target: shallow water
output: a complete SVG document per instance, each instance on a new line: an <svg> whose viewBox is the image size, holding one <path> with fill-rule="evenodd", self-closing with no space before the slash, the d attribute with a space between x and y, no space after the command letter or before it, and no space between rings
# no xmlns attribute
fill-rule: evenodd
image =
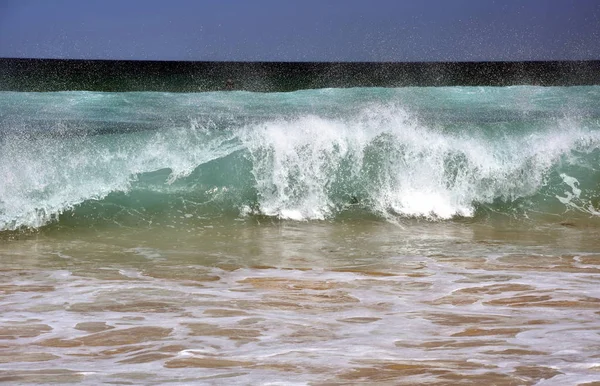
<svg viewBox="0 0 600 386"><path fill-rule="evenodd" d="M1 267L0 380L12 383L229 384L424 384L573 385L600 381L600 242L596 228L516 223L429 222L409 219L398 225L377 221L354 221L303 223L252 219L214 222L203 230L189 233L167 228L94 229L67 232L51 230L6 240L0 245Z"/></svg>

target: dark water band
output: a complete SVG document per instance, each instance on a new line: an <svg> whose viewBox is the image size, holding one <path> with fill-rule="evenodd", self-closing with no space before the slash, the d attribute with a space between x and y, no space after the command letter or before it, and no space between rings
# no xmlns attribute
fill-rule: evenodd
<svg viewBox="0 0 600 386"><path fill-rule="evenodd" d="M213 91L226 89L271 92L333 87L391 87L414 86L497 86L520 85L565 86L574 85L600 85L600 61L495 62L421 62L399 63L249 62L128 61L93 60L26 59L0 58L0 90L25 91L53 91L76 90L105 91L158 91L181 92Z"/></svg>

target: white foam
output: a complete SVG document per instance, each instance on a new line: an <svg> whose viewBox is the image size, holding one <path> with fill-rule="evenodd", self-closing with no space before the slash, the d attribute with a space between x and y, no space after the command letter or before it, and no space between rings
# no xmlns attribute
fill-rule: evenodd
<svg viewBox="0 0 600 386"><path fill-rule="evenodd" d="M357 188L367 195L362 201L384 216L397 215L446 219L456 216L473 216L475 203L490 203L497 199L509 201L534 194L544 185L549 171L560 159L583 142L600 145L600 136L580 131L576 127L563 128L568 123L556 122L557 127L523 137L486 138L478 133L469 134L447 133L423 124L398 105L373 105L349 117L329 118L314 116L301 116L293 119L268 121L247 127L240 137L250 152L261 211L266 214L293 219L321 219L332 214L336 204L336 189L342 185L347 192Z"/></svg>

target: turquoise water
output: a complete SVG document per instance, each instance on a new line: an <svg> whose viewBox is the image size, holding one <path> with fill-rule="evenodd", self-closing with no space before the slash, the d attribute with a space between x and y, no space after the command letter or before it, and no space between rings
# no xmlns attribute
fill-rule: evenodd
<svg viewBox="0 0 600 386"><path fill-rule="evenodd" d="M3 92L0 101L0 230L37 229L59 225L69 227L101 227L116 223L183 227L220 218L267 218L303 221L371 218L398 223L407 218L486 221L496 217L556 222L571 221L596 222L600 209L600 87L516 87L380 88L328 89L278 93L225 92L181 94L171 93L107 93L83 92L31 93Z"/></svg>
<svg viewBox="0 0 600 386"><path fill-rule="evenodd" d="M288 93L217 92L192 94L64 92L60 93L0 93L0 382L55 384L295 384L585 385L600 381L598 361L600 246L600 87L521 87L373 88L308 90Z"/></svg>

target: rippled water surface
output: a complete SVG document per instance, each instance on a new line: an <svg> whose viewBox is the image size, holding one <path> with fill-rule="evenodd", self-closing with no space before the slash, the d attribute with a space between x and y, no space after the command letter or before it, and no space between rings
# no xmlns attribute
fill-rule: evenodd
<svg viewBox="0 0 600 386"><path fill-rule="evenodd" d="M303 223L253 220L224 220L191 233L163 228L73 231L51 230L4 239L0 245L0 380L10 384L30 383L213 384L279 384L340 385L344 384L537 385L573 385L600 382L600 243L596 227L557 225L453 223L412 220L395 225L379 221Z"/></svg>

